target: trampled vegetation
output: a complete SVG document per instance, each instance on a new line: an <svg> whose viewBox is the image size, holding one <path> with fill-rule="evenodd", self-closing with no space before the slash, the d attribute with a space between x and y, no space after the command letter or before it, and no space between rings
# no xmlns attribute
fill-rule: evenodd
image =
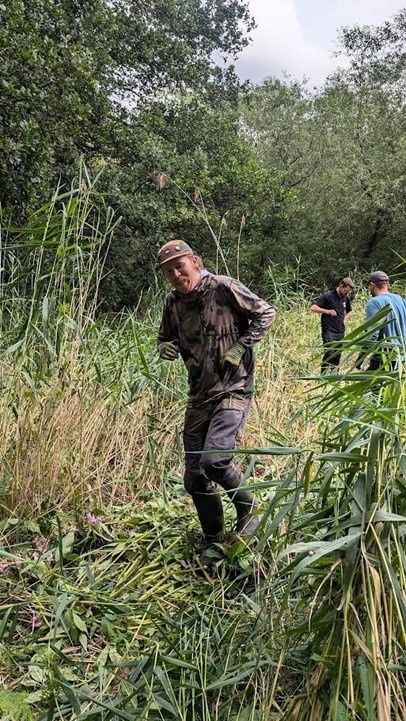
<svg viewBox="0 0 406 721"><path fill-rule="evenodd" d="M242 87L231 65L253 26L245 0L81 0L14 2L0 4L2 58L0 92L0 367L1 371L0 504L0 708L2 721L168 721L405 721L406 553L405 368L369 373L354 370L360 348L368 354L371 328L363 323L365 274L380 266L401 291L406 252L405 115L405 10L378 28L345 28L337 38L347 65L311 91L306 81L266 79L256 87ZM155 272L156 251L163 241L178 236L188 241L211 269L236 275L276 306L278 315L269 338L258 346L256 396L237 460L261 504L262 524L259 540L247 544L234 537L230 512L227 539L215 551L213 573L199 567L200 529L182 482L181 430L187 390L183 364L159 362L154 345L164 290ZM345 342L341 375L318 377L321 350L318 319L308 312L313 293L350 273L357 281L357 295Z"/></svg>
<svg viewBox="0 0 406 721"><path fill-rule="evenodd" d="M115 218L85 172L78 186L41 209L26 228L9 234L3 256L1 369L2 382L0 603L1 681L0 706L6 719L88 719L151 719L260 721L264 719L358 721L404 719L406 588L404 542L406 527L405 406L403 370L371 374L353 371L355 360L369 330L362 325L364 298L361 290L346 341L342 375L317 378L320 352L318 324L304 295L284 292L282 278L269 277L279 315L271 336L259 346L257 356L257 394L238 459L261 502L263 521L259 540L246 544L233 537L230 516L229 534L209 575L196 561L200 542L197 521L182 487L180 434L186 391L185 375L181 363L166 364L156 359L155 338L162 294L160 286L142 300L143 312L104 316L97 313L97 287L103 270L99 252L114 230Z"/></svg>

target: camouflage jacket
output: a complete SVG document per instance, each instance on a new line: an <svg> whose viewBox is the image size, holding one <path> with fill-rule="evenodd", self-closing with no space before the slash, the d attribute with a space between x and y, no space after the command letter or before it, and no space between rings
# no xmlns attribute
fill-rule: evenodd
<svg viewBox="0 0 406 721"><path fill-rule="evenodd" d="M253 392L253 345L264 337L276 317L273 308L238 281L227 276L217 276L203 270L201 280L197 287L189 294L182 294L174 289L167 295L158 336L158 347L161 342L177 340L180 354L187 368L189 381L189 405L196 406L211 400L232 395L251 397ZM238 340L246 349L238 368L233 375L225 377L220 368L220 358Z"/></svg>

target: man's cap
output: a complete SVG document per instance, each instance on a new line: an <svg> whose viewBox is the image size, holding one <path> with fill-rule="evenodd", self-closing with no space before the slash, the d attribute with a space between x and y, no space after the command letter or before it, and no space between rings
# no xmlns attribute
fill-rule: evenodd
<svg viewBox="0 0 406 721"><path fill-rule="evenodd" d="M181 240L177 239L178 240L172 240L166 243L162 246L158 252L157 260L159 266L163 266L167 262L172 259L184 256L194 256L194 252L187 243Z"/></svg>
<svg viewBox="0 0 406 721"><path fill-rule="evenodd" d="M369 276L368 283L378 283L383 282L387 283L389 282L389 278L387 274L383 271L375 271Z"/></svg>
<svg viewBox="0 0 406 721"><path fill-rule="evenodd" d="M341 284L350 287L353 291L355 288L355 284L353 280L349 277L346 277L342 279Z"/></svg>

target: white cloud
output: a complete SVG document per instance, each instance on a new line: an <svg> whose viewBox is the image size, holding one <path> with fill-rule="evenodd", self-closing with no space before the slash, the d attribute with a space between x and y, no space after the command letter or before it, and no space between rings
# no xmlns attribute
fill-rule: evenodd
<svg viewBox="0 0 406 721"><path fill-rule="evenodd" d="M250 79L255 82L266 76L273 75L281 77L284 71L296 78L301 78L305 75L311 77L312 81L318 82L324 78L329 61L324 50L315 44L307 40L293 0L250 0L250 9L257 22L257 28L252 34L252 44L241 55L237 65L237 70L242 79ZM328 71L334 66L330 63Z"/></svg>
<svg viewBox="0 0 406 721"><path fill-rule="evenodd" d="M242 79L249 79L256 83L266 76L282 77L285 71L295 79L309 78L310 84L319 85L337 67L338 61L332 55L337 48L337 37L339 28L343 26L380 24L391 17L403 7L404 0L338 0L249 0L250 9L256 20L258 26L252 34L252 44L241 54L236 66L237 71Z"/></svg>

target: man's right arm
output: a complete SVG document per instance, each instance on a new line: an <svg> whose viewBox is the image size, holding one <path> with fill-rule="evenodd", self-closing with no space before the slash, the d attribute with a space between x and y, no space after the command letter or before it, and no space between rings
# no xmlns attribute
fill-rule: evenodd
<svg viewBox="0 0 406 721"><path fill-rule="evenodd" d="M369 299L366 305L365 320L367 321L371 320L376 313L378 313L381 308L382 307L377 299L373 297ZM370 339L372 341L377 341L380 335L380 331L378 330L371 334Z"/></svg>
<svg viewBox="0 0 406 721"><path fill-rule="evenodd" d="M367 303L366 306L365 317L366 321L370 320L379 310L380 307L379 302L376 301L375 298L370 298Z"/></svg>
<svg viewBox="0 0 406 721"><path fill-rule="evenodd" d="M380 307L379 302L374 297L369 299L366 305L365 314L365 320L368 321L372 319L375 314L379 311ZM363 351L361 350L357 359L355 366L358 370L362 370L362 366L364 361L367 356L367 351ZM368 341L374 341L374 342L379 340L380 331L378 330L372 333L368 339ZM372 370L371 366L366 370Z"/></svg>
<svg viewBox="0 0 406 721"><path fill-rule="evenodd" d="M161 322L158 333L157 345L158 355L165 360L176 360L179 356L179 348L178 344L179 342L171 322L171 314L168 301L166 301L162 316Z"/></svg>
<svg viewBox="0 0 406 721"><path fill-rule="evenodd" d="M335 310L331 309L325 308L314 303L310 308L310 311L317 314L324 314L332 316L336 316L337 314Z"/></svg>

